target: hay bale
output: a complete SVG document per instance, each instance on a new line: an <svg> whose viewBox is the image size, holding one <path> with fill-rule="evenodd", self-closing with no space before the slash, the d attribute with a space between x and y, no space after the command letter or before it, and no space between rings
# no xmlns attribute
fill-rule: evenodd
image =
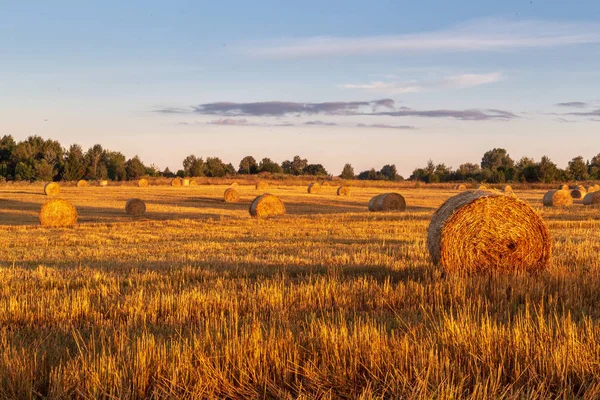
<svg viewBox="0 0 600 400"><path fill-rule="evenodd" d="M570 189L569 185L565 184L563 184L559 186L558 189L559 190L569 191Z"/></svg>
<svg viewBox="0 0 600 400"><path fill-rule="evenodd" d="M404 197L397 193L385 193L376 196L371 199L369 203L369 211L379 212L382 211L404 211L406 207L406 203Z"/></svg>
<svg viewBox="0 0 600 400"><path fill-rule="evenodd" d="M598 191L600 188L598 185L590 185L586 190L587 193L592 193Z"/></svg>
<svg viewBox="0 0 600 400"><path fill-rule="evenodd" d="M239 193L233 188L229 188L225 190L224 195L224 201L227 203L235 203L239 202L240 198Z"/></svg>
<svg viewBox="0 0 600 400"><path fill-rule="evenodd" d="M232 182L229 186L233 188L237 188L239 186L238 182Z"/></svg>
<svg viewBox="0 0 600 400"><path fill-rule="evenodd" d="M79 180L76 185L78 187L88 187L89 184L88 183L86 180Z"/></svg>
<svg viewBox="0 0 600 400"><path fill-rule="evenodd" d="M182 182L180 178L173 178L170 183L170 186L174 187L178 187L182 185Z"/></svg>
<svg viewBox="0 0 600 400"><path fill-rule="evenodd" d="M269 186L268 182L264 181L258 181L255 186L256 190L265 190L269 188Z"/></svg>
<svg viewBox="0 0 600 400"><path fill-rule="evenodd" d="M482 184L478 186L477 189L478 190L482 191L486 191L490 189L485 185Z"/></svg>
<svg viewBox="0 0 600 400"><path fill-rule="evenodd" d="M146 206L144 201L138 198L131 198L133 199L128 199L125 206L125 210L128 215L135 216L141 216L145 214L146 210Z"/></svg>
<svg viewBox="0 0 600 400"><path fill-rule="evenodd" d="M98 186L104 187L108 186L108 180L100 180L98 184L100 185Z"/></svg>
<svg viewBox="0 0 600 400"><path fill-rule="evenodd" d="M570 194L573 199L581 199L585 196L586 192L585 189L581 188L577 189L574 189L570 191Z"/></svg>
<svg viewBox="0 0 600 400"><path fill-rule="evenodd" d="M192 179L189 182L189 186L196 186L198 185L196 181Z"/></svg>
<svg viewBox="0 0 600 400"><path fill-rule="evenodd" d="M600 205L600 191L595 191L586 194L583 199L583 204L587 206L596 206Z"/></svg>
<svg viewBox="0 0 600 400"><path fill-rule="evenodd" d="M257 197L251 204L249 211L251 216L263 218L276 215L284 215L286 211L284 204L277 196L267 193Z"/></svg>
<svg viewBox="0 0 600 400"><path fill-rule="evenodd" d="M45 195L50 196L56 196L61 193L60 192L60 185L56 182L48 182L44 187L44 191Z"/></svg>
<svg viewBox="0 0 600 400"><path fill-rule="evenodd" d="M181 180L181 186L185 186L186 187L190 186L190 180L191 179L185 178Z"/></svg>
<svg viewBox="0 0 600 400"><path fill-rule="evenodd" d="M322 187L323 186L319 183L317 182L313 182L308 185L307 190L308 193L311 194L319 193L321 191Z"/></svg>
<svg viewBox="0 0 600 400"><path fill-rule="evenodd" d="M542 270L548 267L551 261L551 240L547 226L542 219L529 204L514 197L491 191L470 191L456 195L445 202L434 214L428 229L427 245L431 258L436 265L440 265L448 272L460 271L469 273L486 272L508 272L525 271L532 272Z"/></svg>
<svg viewBox="0 0 600 400"><path fill-rule="evenodd" d="M569 206L573 204L573 199L569 191L565 190L553 190L546 193L543 198L543 205L547 207L564 207Z"/></svg>
<svg viewBox="0 0 600 400"><path fill-rule="evenodd" d="M137 183L138 187L144 187L144 188L149 186L149 181L147 179L143 178L137 181L139 182Z"/></svg>
<svg viewBox="0 0 600 400"><path fill-rule="evenodd" d="M505 185L502 190L504 193L508 193L512 194L513 192L512 186L508 185Z"/></svg>
<svg viewBox="0 0 600 400"><path fill-rule="evenodd" d="M42 205L39 216L40 222L42 226L57 227L61 227L75 225L77 222L78 214L73 204L66 200L62 199L51 199Z"/></svg>
<svg viewBox="0 0 600 400"><path fill-rule="evenodd" d="M351 194L351 188L347 186L339 186L337 190L337 195L340 196L350 196Z"/></svg>

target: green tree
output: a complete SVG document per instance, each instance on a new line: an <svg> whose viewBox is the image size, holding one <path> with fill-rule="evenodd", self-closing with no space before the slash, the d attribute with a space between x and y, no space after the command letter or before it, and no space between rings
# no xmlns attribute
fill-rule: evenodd
<svg viewBox="0 0 600 400"><path fill-rule="evenodd" d="M144 165L140 159L138 155L137 155L132 158L126 161L125 166L126 175L128 179L136 180L143 176L147 174L147 169Z"/></svg>
<svg viewBox="0 0 600 400"><path fill-rule="evenodd" d="M208 157L206 160L206 175L210 177L222 177L226 175L226 167L219 157Z"/></svg>
<svg viewBox="0 0 600 400"><path fill-rule="evenodd" d="M308 164L303 168L302 173L306 175L311 175L315 176L328 175L328 173L324 167L320 164Z"/></svg>
<svg viewBox="0 0 600 400"><path fill-rule="evenodd" d="M588 177L588 167L584 160L582 156L578 156L570 160L568 164L567 172L571 179L578 180L586 180Z"/></svg>
<svg viewBox="0 0 600 400"><path fill-rule="evenodd" d="M184 175L190 177L198 177L205 176L206 170L206 166L203 159L201 157L199 158L194 155L190 155L184 159L183 164L184 170Z"/></svg>
<svg viewBox="0 0 600 400"><path fill-rule="evenodd" d="M280 165L274 162L269 158L263 158L260 162L258 168L259 171L261 172L278 173L282 173L283 171Z"/></svg>
<svg viewBox="0 0 600 400"><path fill-rule="evenodd" d="M393 165L387 165L383 166L380 172L380 173L385 180L396 181L398 177L397 170L395 164L391 164Z"/></svg>
<svg viewBox="0 0 600 400"><path fill-rule="evenodd" d="M14 164L11 162L12 154L16 146L16 143L11 135L4 135L0 140L0 177L5 178L12 178L14 175Z"/></svg>
<svg viewBox="0 0 600 400"><path fill-rule="evenodd" d="M76 181L84 177L86 170L85 160L83 152L81 146L77 144L72 144L69 148L65 156L63 176L63 179L69 181Z"/></svg>
<svg viewBox="0 0 600 400"><path fill-rule="evenodd" d="M288 174L297 175L302 175L304 168L308 165L308 161L306 159L302 159L300 156L296 155L291 161L287 160L283 162L281 166L284 173Z"/></svg>
<svg viewBox="0 0 600 400"><path fill-rule="evenodd" d="M258 171L258 166L254 157L250 156L246 156L240 161L238 173L241 174L256 174Z"/></svg>
<svg viewBox="0 0 600 400"><path fill-rule="evenodd" d="M493 150L488 151L483 155L481 163L481 169L488 169L494 171L501 168L505 170L514 166L514 161L510 157L505 149L499 148L498 149L494 148Z"/></svg>
<svg viewBox="0 0 600 400"><path fill-rule="evenodd" d="M127 179L126 164L126 157L122 153L114 151L105 151L102 158L102 162L106 167L107 173L107 177L112 180L117 181L121 181Z"/></svg>
<svg viewBox="0 0 600 400"><path fill-rule="evenodd" d="M351 164L347 163L348 164L345 164L342 171L340 175L340 178L345 179L354 179L355 177L354 169L353 168Z"/></svg>
<svg viewBox="0 0 600 400"><path fill-rule="evenodd" d="M555 163L552 162L549 157L543 156L540 161L537 165L537 173L539 180L545 183L552 183L557 179L558 175L558 169Z"/></svg>
<svg viewBox="0 0 600 400"><path fill-rule="evenodd" d="M21 181L22 180L26 181L30 181L34 180L35 176L35 171L33 167L23 162L20 162L16 165L15 170L15 180Z"/></svg>
<svg viewBox="0 0 600 400"><path fill-rule="evenodd" d="M99 174L98 167L103 156L104 150L100 144L96 144L88 149L85 156L87 167L87 177L93 180L102 178L101 174Z"/></svg>

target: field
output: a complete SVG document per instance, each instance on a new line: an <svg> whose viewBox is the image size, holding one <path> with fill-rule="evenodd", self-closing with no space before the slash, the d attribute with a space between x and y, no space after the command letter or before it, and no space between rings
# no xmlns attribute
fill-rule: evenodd
<svg viewBox="0 0 600 400"><path fill-rule="evenodd" d="M600 398L600 210L577 204L567 209L542 208L543 190L516 191L518 196L530 202L545 219L553 237L553 267L540 275L474 276L445 275L431 264L425 245L427 227L433 211L455 192L442 188L400 188L409 205L405 213L368 213L366 205L373 195L387 191L382 188L355 187L352 197L335 197L335 186L326 186L320 194L306 194L306 186L280 186L268 191L282 198L289 214L264 221L249 217L248 203L260 193L249 185L240 185L241 203L225 204L222 199L226 185L204 185L192 187L63 187L60 197L72 200L80 214L78 227L53 229L39 227L38 212L46 197L39 185L0 186L0 398L328 398ZM137 196L147 201L147 216L135 220L123 213L126 199Z"/></svg>

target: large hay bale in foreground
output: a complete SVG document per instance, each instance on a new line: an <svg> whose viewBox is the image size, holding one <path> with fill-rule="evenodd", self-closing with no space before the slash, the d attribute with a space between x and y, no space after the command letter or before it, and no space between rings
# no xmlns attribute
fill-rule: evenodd
<svg viewBox="0 0 600 400"><path fill-rule="evenodd" d="M88 183L86 180L79 180L76 185L76 187L88 187L89 184Z"/></svg>
<svg viewBox="0 0 600 400"><path fill-rule="evenodd" d="M50 196L56 196L61 193L60 192L60 185L56 182L48 182L44 187L44 191L45 195Z"/></svg>
<svg viewBox="0 0 600 400"><path fill-rule="evenodd" d="M584 196L583 200L583 204L587 206L596 206L600 205L600 191L593 191L595 192L588 193Z"/></svg>
<svg viewBox="0 0 600 400"><path fill-rule="evenodd" d="M250 206L249 211L251 216L263 218L271 216L280 215L284 215L286 211L284 204L277 196L270 194L266 193L254 199Z"/></svg>
<svg viewBox="0 0 600 400"><path fill-rule="evenodd" d="M525 271L532 272L545 269L550 265L551 255L551 240L547 226L542 219L529 204L514 197L491 191L472 191L459 194L446 201L434 214L428 229L427 245L431 257L434 263L441 266L448 272L458 271L470 273L485 272L510 272Z"/></svg>
<svg viewBox="0 0 600 400"><path fill-rule="evenodd" d="M351 194L351 188L347 186L339 186L337 190L337 195L340 196L350 196Z"/></svg>
<svg viewBox="0 0 600 400"><path fill-rule="evenodd" d="M322 187L320 183L316 182L313 182L308 185L307 190L308 193L311 194L319 193L321 191Z"/></svg>
<svg viewBox="0 0 600 400"><path fill-rule="evenodd" d="M42 226L57 227L61 227L75 225L77 222L78 215L76 209L69 201L62 199L51 199L42 205L39 216L40 222Z"/></svg>
<svg viewBox="0 0 600 400"><path fill-rule="evenodd" d="M190 186L190 180L191 179L185 178L181 180L181 186L185 186L186 187Z"/></svg>
<svg viewBox="0 0 600 400"><path fill-rule="evenodd" d="M573 199L569 191L565 190L551 190L544 195L543 200L543 205L547 207L564 207L569 206L573 204Z"/></svg>
<svg viewBox="0 0 600 400"><path fill-rule="evenodd" d="M573 199L582 199L586 194L585 189L581 188L577 188L579 189L574 189L570 191L570 194Z"/></svg>
<svg viewBox="0 0 600 400"><path fill-rule="evenodd" d="M233 188L229 188L225 190L224 195L224 201L227 203L235 203L239 202L240 198L239 193Z"/></svg>
<svg viewBox="0 0 600 400"><path fill-rule="evenodd" d="M384 211L404 211L406 207L406 203L404 197L397 193L385 193L376 196L371 199L369 203L369 211L379 212Z"/></svg>
<svg viewBox="0 0 600 400"><path fill-rule="evenodd" d="M265 190L269 188L269 186L268 182L262 181L258 181L255 186L256 190Z"/></svg>
<svg viewBox="0 0 600 400"><path fill-rule="evenodd" d="M98 186L104 187L108 186L108 180L100 180L98 184L100 185Z"/></svg>
<svg viewBox="0 0 600 400"><path fill-rule="evenodd" d="M178 187L182 185L182 182L180 178L173 178L170 183L170 186L174 187Z"/></svg>
<svg viewBox="0 0 600 400"><path fill-rule="evenodd" d="M148 187L149 185L149 181L147 179L143 178L141 179L139 179L137 185L138 183L138 187Z"/></svg>
<svg viewBox="0 0 600 400"><path fill-rule="evenodd" d="M138 198L133 198L126 201L125 210L128 215L137 216L141 216L145 214L146 210L146 206L144 201Z"/></svg>

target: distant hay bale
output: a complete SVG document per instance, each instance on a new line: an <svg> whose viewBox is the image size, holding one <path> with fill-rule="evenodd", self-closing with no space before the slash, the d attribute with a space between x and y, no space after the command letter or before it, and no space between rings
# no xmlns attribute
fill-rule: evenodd
<svg viewBox="0 0 600 400"><path fill-rule="evenodd" d="M255 186L256 190L265 190L269 188L269 186L268 182L264 181L258 181Z"/></svg>
<svg viewBox="0 0 600 400"><path fill-rule="evenodd" d="M174 187L178 187L182 185L182 182L180 178L173 178L170 183L170 186Z"/></svg>
<svg viewBox="0 0 600 400"><path fill-rule="evenodd" d="M569 185L565 184L563 184L559 186L558 189L559 190L569 191L570 189Z"/></svg>
<svg viewBox="0 0 600 400"><path fill-rule="evenodd" d="M467 189L466 185L462 184L460 184L459 186L458 184L457 190L462 192L463 191L467 190Z"/></svg>
<svg viewBox="0 0 600 400"><path fill-rule="evenodd" d="M198 185L196 181L192 179L189 182L189 186L196 186Z"/></svg>
<svg viewBox="0 0 600 400"><path fill-rule="evenodd" d="M449 199L434 213L428 229L427 245L432 260L436 265L440 265L448 272L460 272L473 273L499 271L497 272L538 271L547 268L551 260L551 240L547 226L542 219L529 204L514 197L491 191L469 191L457 195Z"/></svg>
<svg viewBox="0 0 600 400"><path fill-rule="evenodd" d="M145 214L146 210L146 206L144 201L138 198L133 198L126 201L125 210L128 215L135 216L141 216Z"/></svg>
<svg viewBox="0 0 600 400"><path fill-rule="evenodd" d="M229 186L233 188L237 188L239 186L238 182L232 182Z"/></svg>
<svg viewBox="0 0 600 400"><path fill-rule="evenodd" d="M569 191L565 190L553 190L546 193L543 198L543 205L547 207L564 207L569 206L573 204L573 199Z"/></svg>
<svg viewBox="0 0 600 400"><path fill-rule="evenodd" d="M513 193L513 191L512 186L508 185L506 185L504 186L502 191L505 193Z"/></svg>
<svg viewBox="0 0 600 400"><path fill-rule="evenodd" d="M61 227L75 225L77 222L78 215L76 209L69 201L62 199L51 199L42 205L39 216L40 222L42 226L57 227Z"/></svg>
<svg viewBox="0 0 600 400"><path fill-rule="evenodd" d="M477 190L482 191L486 191L490 189L485 185L482 184L477 187Z"/></svg>
<svg viewBox="0 0 600 400"><path fill-rule="evenodd" d="M88 182L85 180L79 180L76 185L78 187L88 187Z"/></svg>
<svg viewBox="0 0 600 400"><path fill-rule="evenodd" d="M337 190L337 195L340 196L349 196L351 195L351 191L350 187L346 186L339 186Z"/></svg>
<svg viewBox="0 0 600 400"><path fill-rule="evenodd" d="M233 188L229 188L225 190L224 195L224 201L227 203L235 203L239 202L240 198L239 193Z"/></svg>
<svg viewBox="0 0 600 400"><path fill-rule="evenodd" d="M386 211L404 211L406 207L406 203L404 197L397 193L385 193L376 196L371 199L369 203L369 211L377 212Z"/></svg>
<svg viewBox="0 0 600 400"><path fill-rule="evenodd" d="M308 193L311 194L319 193L321 191L322 187L323 186L319 183L317 182L313 182L308 185L307 190Z"/></svg>
<svg viewBox="0 0 600 400"><path fill-rule="evenodd" d="M575 189L571 190L570 194L573 199L581 199L585 196L586 192L585 189L581 188L577 189Z"/></svg>
<svg viewBox="0 0 600 400"><path fill-rule="evenodd" d="M100 180L98 184L100 185L98 186L104 187L108 186L108 180Z"/></svg>
<svg viewBox="0 0 600 400"><path fill-rule="evenodd" d="M181 180L181 186L185 186L186 187L190 186L190 180L191 179L185 178Z"/></svg>
<svg viewBox="0 0 600 400"><path fill-rule="evenodd" d="M596 206L600 205L600 191L595 191L586 194L583 199L583 204L587 206Z"/></svg>
<svg viewBox="0 0 600 400"><path fill-rule="evenodd" d="M600 188L598 185L590 185L586 190L587 193L592 193L598 191Z"/></svg>
<svg viewBox="0 0 600 400"><path fill-rule="evenodd" d="M56 196L61 193L60 192L60 185L56 182L48 182L44 187L44 193L48 196Z"/></svg>
<svg viewBox="0 0 600 400"><path fill-rule="evenodd" d="M285 214L286 210L283 202L276 196L268 193L257 197L252 203L249 209L250 215L256 217L264 218L266 217Z"/></svg>
<svg viewBox="0 0 600 400"><path fill-rule="evenodd" d="M149 181L147 179L143 178L141 179L139 179L137 185L138 183L138 187L148 187L149 185Z"/></svg>

